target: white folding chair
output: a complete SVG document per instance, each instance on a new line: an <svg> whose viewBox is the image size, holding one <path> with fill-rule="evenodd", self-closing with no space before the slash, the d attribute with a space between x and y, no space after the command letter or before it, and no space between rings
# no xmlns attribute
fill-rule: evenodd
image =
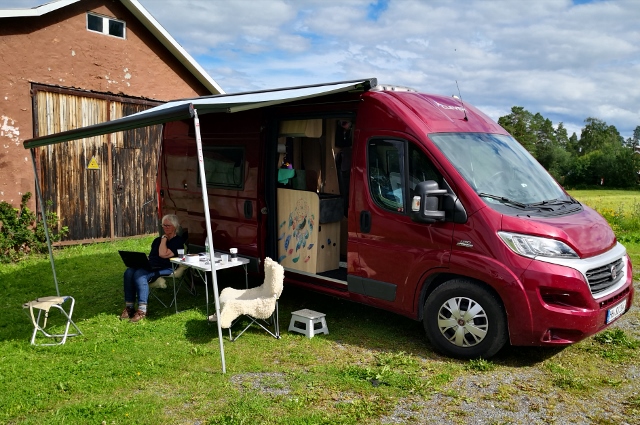
<svg viewBox="0 0 640 425"><path fill-rule="evenodd" d="M48 346L61 345L66 342L67 337L81 335L83 334L72 320L72 316L75 303L75 299L70 296L49 296L47 297L41 297L23 304L23 308L29 309L30 315L34 328L31 340L31 345ZM64 333L58 334L51 334L45 331L49 316L49 312L52 307L58 309L67 322L64 326ZM45 337L55 339L60 338L60 341L55 343L36 343L36 337L39 330ZM71 302L68 311L63 308L63 304L70 299ZM78 333L69 333L69 329L72 324ZM37 317L34 313L34 309L38 310ZM44 320L41 325L41 317L44 316Z"/></svg>

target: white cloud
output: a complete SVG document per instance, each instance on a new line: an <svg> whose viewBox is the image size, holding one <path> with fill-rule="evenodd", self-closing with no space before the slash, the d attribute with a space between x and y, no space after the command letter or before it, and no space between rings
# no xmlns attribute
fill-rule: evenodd
<svg viewBox="0 0 640 425"><path fill-rule="evenodd" d="M347 79L375 77L382 82L413 87L419 90L449 95L457 93L457 80L464 100L478 106L494 119L509 113L512 106L521 106L533 113L539 112L557 124L562 121L570 133L582 128L586 117L596 117L614 125L627 138L640 123L640 16L638 0L593 1L575 6L571 0L501 1L472 0L453 2L446 0L393 0L372 19L369 15L371 0L139 0L158 20L210 73L227 92L252 90ZM0 7L22 7L33 0L0 0Z"/></svg>

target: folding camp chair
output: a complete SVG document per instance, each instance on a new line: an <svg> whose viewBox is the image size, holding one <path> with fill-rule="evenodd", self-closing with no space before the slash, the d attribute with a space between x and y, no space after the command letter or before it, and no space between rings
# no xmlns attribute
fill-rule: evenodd
<svg viewBox="0 0 640 425"><path fill-rule="evenodd" d="M265 278L263 284L258 287L242 290L231 288L225 288L221 293L219 298L220 306L220 327L229 329L229 336L231 341L235 341L252 325L257 325L276 339L280 339L278 308L278 300L283 290L284 268L275 261L267 257L264 262ZM241 315L249 320L249 324L234 337L231 329ZM214 314L209 320L217 320ZM273 332L269 327L273 326Z"/></svg>
<svg viewBox="0 0 640 425"><path fill-rule="evenodd" d="M23 308L29 309L34 329L31 340L31 345L49 346L58 345L63 345L66 341L67 337L72 336L82 335L81 331L71 319L75 303L75 299L70 296L49 296L40 298L23 304ZM60 311L66 322L64 332L60 334L49 334L45 329L49 315L49 310L53 307ZM60 342L54 343L36 343L36 337L39 330L45 337L54 339L61 338ZM67 300L71 300L68 312L62 306ZM78 333L69 334L69 329L72 324ZM37 318L34 314L34 309L38 309ZM40 322L44 312L44 320L41 326Z"/></svg>
<svg viewBox="0 0 640 425"><path fill-rule="evenodd" d="M167 289L167 279L176 279L176 294L187 280L188 290L192 295L196 295L195 288L192 283L188 272L188 267L184 265L179 265L170 275L154 278L149 284L150 291L149 296L153 296L157 300L166 308L171 307L175 301L175 298L172 299L171 303L167 306L158 295L157 291L161 289Z"/></svg>
<svg viewBox="0 0 640 425"><path fill-rule="evenodd" d="M181 265L178 268L174 269L172 273L166 276L153 277L149 282L149 287L150 291L149 296L153 296L158 301L166 308L171 307L175 301L175 297L184 284L188 281L188 290L193 296L197 295L188 267ZM167 288L167 279L174 279L174 282L176 290L175 295L170 304L167 306L158 295L158 290ZM184 229L183 230L180 236L183 239L184 243L183 247L189 247L188 238L188 231ZM188 253L188 249L184 251Z"/></svg>

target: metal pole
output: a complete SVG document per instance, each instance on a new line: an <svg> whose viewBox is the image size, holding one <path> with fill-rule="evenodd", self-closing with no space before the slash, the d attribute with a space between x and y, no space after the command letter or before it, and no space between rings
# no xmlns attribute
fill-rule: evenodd
<svg viewBox="0 0 640 425"><path fill-rule="evenodd" d="M212 276L212 282L215 304L216 317L220 319L220 309L216 267L214 259L214 251L209 208L207 188L203 157L199 118L196 110L194 108L194 123L199 166L199 172L202 191L202 196L204 207L206 230L209 247L209 262L211 266ZM226 370L222 330L220 324L220 320L216 321L218 331L222 370L226 374Z"/></svg>
<svg viewBox="0 0 640 425"><path fill-rule="evenodd" d="M44 203L43 201L39 183L39 177L37 171L35 153L35 148L30 149L32 158L32 163L34 171L36 191L38 201L40 205L41 212L48 249L49 255L56 291L56 295L60 297L56 272L54 262L51 242L49 234Z"/></svg>

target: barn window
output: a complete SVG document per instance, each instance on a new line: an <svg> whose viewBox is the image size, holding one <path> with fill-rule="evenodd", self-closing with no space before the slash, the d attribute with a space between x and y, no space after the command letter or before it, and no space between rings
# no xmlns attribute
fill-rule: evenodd
<svg viewBox="0 0 640 425"><path fill-rule="evenodd" d="M90 31L96 32L120 38L125 38L125 30L126 26L124 21L120 21L109 17L103 16L88 12L87 15L87 29Z"/></svg>

